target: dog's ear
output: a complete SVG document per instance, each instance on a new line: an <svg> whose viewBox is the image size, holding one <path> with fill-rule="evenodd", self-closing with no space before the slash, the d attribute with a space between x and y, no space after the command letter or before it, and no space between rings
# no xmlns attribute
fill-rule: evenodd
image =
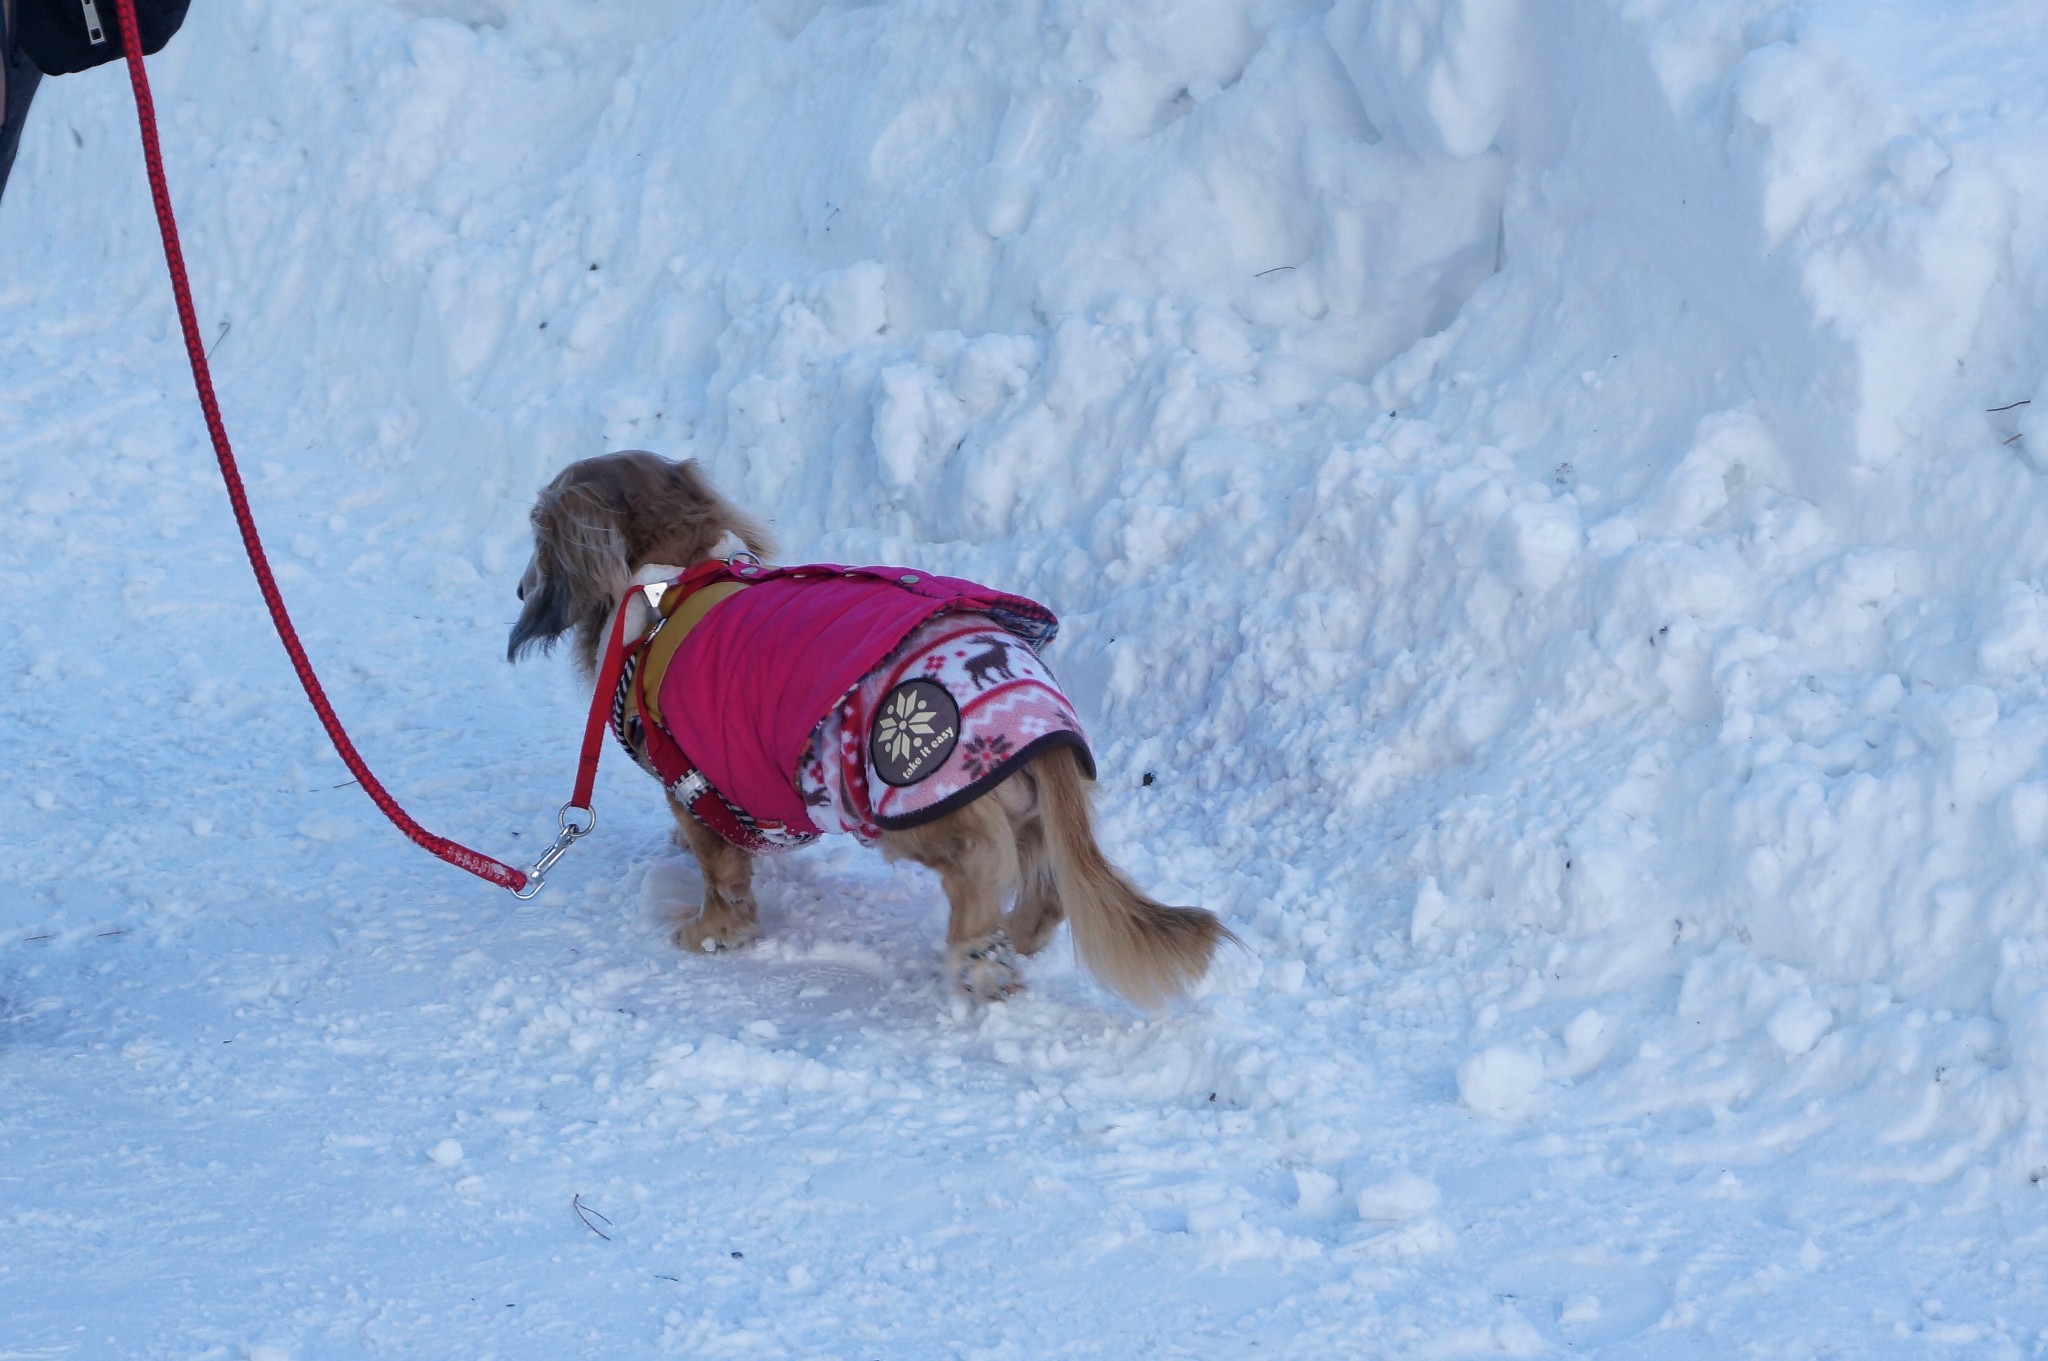
<svg viewBox="0 0 2048 1361"><path fill-rule="evenodd" d="M516 661L537 647L547 652L564 633L576 630L579 659L587 668L594 665L596 646L612 607L631 579L626 542L620 523L625 510L618 497L605 488L564 476L543 490L531 514L535 551L519 588L523 607L508 640L508 659Z"/></svg>
<svg viewBox="0 0 2048 1361"><path fill-rule="evenodd" d="M574 625L569 594L558 578L544 573L537 551L522 578L518 594L523 608L508 637L507 661L517 662L534 649L549 651L556 640Z"/></svg>

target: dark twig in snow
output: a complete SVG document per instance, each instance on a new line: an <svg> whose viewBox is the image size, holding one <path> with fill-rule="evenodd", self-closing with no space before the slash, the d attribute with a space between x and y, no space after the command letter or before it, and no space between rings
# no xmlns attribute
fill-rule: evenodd
<svg viewBox="0 0 2048 1361"><path fill-rule="evenodd" d="M592 1216L610 1226L612 1221L600 1212L581 1203L580 1193L572 1195L572 1209L583 1224L604 1241L612 1241L610 1236L592 1222Z"/></svg>
<svg viewBox="0 0 2048 1361"><path fill-rule="evenodd" d="M1294 270L1297 266L1287 265L1272 268L1255 274L1254 278L1261 278L1272 273Z"/></svg>
<svg viewBox="0 0 2048 1361"><path fill-rule="evenodd" d="M2024 399L2004 406L1987 409L1987 414L1994 414L2012 410L2018 407L2030 405L2032 399Z"/></svg>

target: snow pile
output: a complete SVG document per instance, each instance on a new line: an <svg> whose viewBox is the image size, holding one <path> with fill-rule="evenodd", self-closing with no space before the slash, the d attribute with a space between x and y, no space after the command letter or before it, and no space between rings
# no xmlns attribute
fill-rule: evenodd
<svg viewBox="0 0 2048 1361"><path fill-rule="evenodd" d="M1273 1306L1309 1355L1381 1297L1380 1345L1452 1354L1619 1342L1660 1321L1726 1351L1765 1317L1711 1266L1654 1282L1602 1238L1599 1288L1497 1246L1547 1231L1513 1174L1407 1167L1425 1149L1523 1149L1592 1217L1615 1208L1592 1184L1655 1162L1680 1198L1752 1216L1732 1166L1859 1169L1791 1214L1798 1273L1822 1271L1865 1183L1957 1185L1950 1213L1976 1213L2048 1169L2048 500L2048 34L2028 1L1296 0L654 4L221 0L156 63L173 175L232 429L259 468L258 513L295 560L288 583L374 752L487 846L545 825L582 699L565 677L496 667L531 491L564 460L612 446L690 455L779 530L789 559L908 561L1032 592L1066 619L1054 661L1092 726L1116 854L1162 895L1220 909L1251 945L1190 1018L1105 1036L1096 999L1055 959L1032 975L1046 995L961 1025L1057 1133L1112 1150L1040 1181L1144 1175L1209 1139L1225 1169L1142 1195L1111 1237L1141 1245L1163 1215L1196 1262L1344 1273L1354 1291ZM164 942L279 892L354 925L428 875L357 806L296 797L334 782L236 579L176 363L116 73L47 86L2 210L0 475L33 518L0 563L17 598L46 602L11 648L29 779L6 796L38 841L0 923L75 950L130 916ZM557 1019L508 975L459 1043L496 1046L503 1006L536 1012L517 1043L594 1054L703 1094L692 1129L745 1110L887 1141L886 1089L931 1082L970 1110L1010 1098L946 1067L907 1078L931 1035L838 1053L793 999L768 1028L667 1050L618 1023L598 982ZM619 931L610 884L665 908L695 885L658 855L660 812L618 771L603 795L629 836L583 856L579 949ZM903 1019L898 939L834 898L791 957L846 1014ZM65 738L104 705L155 712L140 781L95 783ZM82 584L165 653L167 676L131 675L95 654L96 621L69 613ZM1822 1341L1897 1328L1962 1345L2032 1337L1986 1302L1976 1322L1859 1313ZM879 892L840 852L813 853L772 885L786 902ZM1974 1270L1979 1303L2030 1288L1985 1245L1924 1270ZM465 1175L498 1145L424 1126L406 1136ZM135 887L164 855L237 883L216 892ZM167 794L206 789L201 841L154 829ZM663 1343L688 1352L741 1334L671 1319ZM612 1094L613 1111L667 1130L655 1097ZM214 78L227 51L263 54L233 83ZM1534 1325L1500 1299L1553 1298Z"/></svg>

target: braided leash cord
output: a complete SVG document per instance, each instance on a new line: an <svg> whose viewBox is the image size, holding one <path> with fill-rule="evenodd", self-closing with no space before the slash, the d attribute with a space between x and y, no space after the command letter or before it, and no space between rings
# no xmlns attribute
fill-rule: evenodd
<svg viewBox="0 0 2048 1361"><path fill-rule="evenodd" d="M144 67L142 44L133 0L116 0L125 56L136 103L151 192L196 390L244 547L275 628L307 696L341 759L378 808L412 841L451 864L516 893L528 888L527 873L426 830L409 816L372 773L340 723L297 636L263 548L218 406L197 320L162 163L153 101Z"/></svg>

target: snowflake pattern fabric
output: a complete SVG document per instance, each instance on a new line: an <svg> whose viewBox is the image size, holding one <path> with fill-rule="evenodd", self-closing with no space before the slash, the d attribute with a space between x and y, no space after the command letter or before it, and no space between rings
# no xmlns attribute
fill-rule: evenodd
<svg viewBox="0 0 2048 1361"><path fill-rule="evenodd" d="M986 792L1024 761L1053 745L1077 747L1086 766L1093 767L1077 716L1047 667L1026 642L983 613L953 612L928 620L820 721L798 770L798 787L817 827L866 837L932 820Z"/></svg>

